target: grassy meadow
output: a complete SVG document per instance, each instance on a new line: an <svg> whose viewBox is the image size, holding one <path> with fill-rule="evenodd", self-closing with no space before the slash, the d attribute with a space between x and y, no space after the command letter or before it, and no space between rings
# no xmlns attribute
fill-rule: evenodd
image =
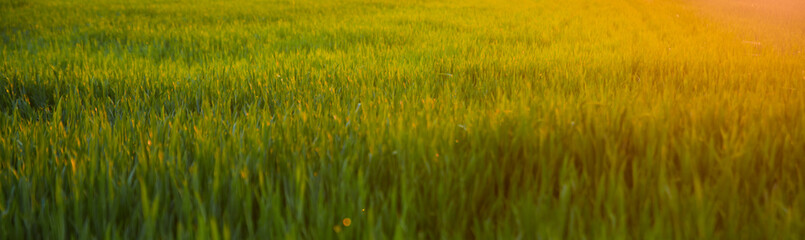
<svg viewBox="0 0 805 240"><path fill-rule="evenodd" d="M764 12L726 6L725 0L499 0L281 0L273 1L95 0L0 0L0 239L242 239L728 239L805 239L805 20L797 14L765 21Z"/></svg>

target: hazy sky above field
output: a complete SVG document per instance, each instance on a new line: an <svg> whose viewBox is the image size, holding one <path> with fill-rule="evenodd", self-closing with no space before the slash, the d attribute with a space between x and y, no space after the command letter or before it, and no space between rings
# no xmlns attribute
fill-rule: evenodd
<svg viewBox="0 0 805 240"><path fill-rule="evenodd" d="M805 0L702 0L700 1L691 1L703 3L707 7L722 11L732 15L738 15L755 19L759 21L765 21L790 24L794 24L801 27L805 27Z"/></svg>

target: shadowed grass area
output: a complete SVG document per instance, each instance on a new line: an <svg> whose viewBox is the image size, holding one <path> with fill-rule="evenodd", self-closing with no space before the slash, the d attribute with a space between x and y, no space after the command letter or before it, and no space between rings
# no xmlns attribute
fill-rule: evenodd
<svg viewBox="0 0 805 240"><path fill-rule="evenodd" d="M5 0L0 9L0 238L294 238L311 239L390 238L655 239L799 239L805 236L805 161L805 35L782 24L772 29L711 16L696 5L680 1L609 0L603 1L363 1L73 1Z"/></svg>

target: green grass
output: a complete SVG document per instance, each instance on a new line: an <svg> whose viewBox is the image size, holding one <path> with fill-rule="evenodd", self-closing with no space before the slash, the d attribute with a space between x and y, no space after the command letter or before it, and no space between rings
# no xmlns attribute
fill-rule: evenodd
<svg viewBox="0 0 805 240"><path fill-rule="evenodd" d="M799 25L742 24L681 0L606 0L428 1L366 0L316 1L71 1L5 0L0 5L0 239L55 238L224 238L351 239L355 238L546 239L805 239L805 67L805 35Z"/></svg>

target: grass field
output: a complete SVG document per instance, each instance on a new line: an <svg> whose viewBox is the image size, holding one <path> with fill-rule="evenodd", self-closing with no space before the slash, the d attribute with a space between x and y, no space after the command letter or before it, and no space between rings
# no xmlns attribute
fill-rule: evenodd
<svg viewBox="0 0 805 240"><path fill-rule="evenodd" d="M421 1L375 0L201 1L1 0L0 13L0 239L119 238L276 239L384 239L805 239L805 16L782 0L772 9L754 11L750 0L734 6L724 0L601 0ZM788 10L774 19L763 17Z"/></svg>

